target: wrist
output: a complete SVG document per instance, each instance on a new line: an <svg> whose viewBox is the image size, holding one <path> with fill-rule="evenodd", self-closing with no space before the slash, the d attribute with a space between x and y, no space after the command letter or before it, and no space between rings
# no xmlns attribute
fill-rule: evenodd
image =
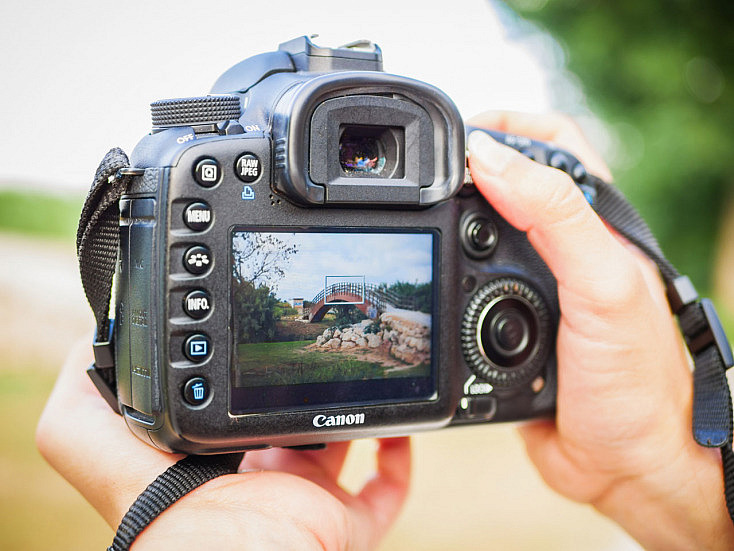
<svg viewBox="0 0 734 551"><path fill-rule="evenodd" d="M592 504L603 514L619 524L647 550L690 551L704 549L713 551L734 549L734 524L729 516L725 501L722 466L719 450L700 447L691 441L684 451L670 461L666 467L640 477L629 478L614 485Z"/></svg>
<svg viewBox="0 0 734 551"><path fill-rule="evenodd" d="M305 551L317 551L343 549L338 536L344 533L343 527L334 522L328 503L329 497L325 491L308 483L304 485L288 485L288 506L277 506L281 496L276 492L294 477L284 473L251 472L222 476L210 481L187 494L167 509L142 532L131 547L131 551L174 549L178 551L199 551L203 549L225 549L233 551L240 549L278 550L283 549L297 549ZM312 509L305 509L307 502Z"/></svg>

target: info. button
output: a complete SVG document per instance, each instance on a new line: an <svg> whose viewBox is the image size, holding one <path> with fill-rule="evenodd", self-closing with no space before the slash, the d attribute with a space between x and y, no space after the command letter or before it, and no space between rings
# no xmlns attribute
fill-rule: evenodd
<svg viewBox="0 0 734 551"><path fill-rule="evenodd" d="M212 300L210 294L204 290L195 290L190 292L184 297L183 304L183 309L187 315L194 319L202 319L210 313L212 308Z"/></svg>

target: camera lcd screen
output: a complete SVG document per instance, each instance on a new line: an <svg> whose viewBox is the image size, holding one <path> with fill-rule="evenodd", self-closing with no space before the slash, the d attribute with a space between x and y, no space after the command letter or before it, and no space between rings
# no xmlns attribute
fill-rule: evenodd
<svg viewBox="0 0 734 551"><path fill-rule="evenodd" d="M231 305L233 342L231 364L231 411L236 414L309 408L423 400L431 399L435 393L436 324L438 232L432 230L309 230L235 228L231 235Z"/></svg>

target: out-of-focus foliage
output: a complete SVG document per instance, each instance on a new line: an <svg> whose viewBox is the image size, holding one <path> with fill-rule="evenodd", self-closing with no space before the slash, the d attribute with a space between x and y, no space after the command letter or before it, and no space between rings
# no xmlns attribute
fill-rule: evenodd
<svg viewBox="0 0 734 551"><path fill-rule="evenodd" d="M73 195L58 195L40 192L7 189L0 191L0 231L16 232L62 240L74 239L84 197Z"/></svg>
<svg viewBox="0 0 734 551"><path fill-rule="evenodd" d="M734 2L698 2L691 0L618 0L611 2L588 0L509 0L508 4L523 17L546 28L564 46L567 68L579 78L592 110L619 134L623 148L622 160L613 167L616 182L648 220L668 257L703 290L709 287L716 238L726 204L734 190Z"/></svg>

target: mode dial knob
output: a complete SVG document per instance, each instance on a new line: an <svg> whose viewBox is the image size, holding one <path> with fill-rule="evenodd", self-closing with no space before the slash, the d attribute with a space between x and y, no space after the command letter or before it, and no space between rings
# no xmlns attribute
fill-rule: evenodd
<svg viewBox="0 0 734 551"><path fill-rule="evenodd" d="M151 103L152 121L154 128L210 124L239 119L241 115L240 101L239 97L231 95L212 95L208 96L161 100Z"/></svg>
<svg viewBox="0 0 734 551"><path fill-rule="evenodd" d="M462 349L469 368L482 378L496 387L506 388L530 382L540 371L546 363L552 347L553 331L550 314L543 297L529 284L514 277L503 277L489 282L477 291L470 301L465 311L461 332Z"/></svg>

